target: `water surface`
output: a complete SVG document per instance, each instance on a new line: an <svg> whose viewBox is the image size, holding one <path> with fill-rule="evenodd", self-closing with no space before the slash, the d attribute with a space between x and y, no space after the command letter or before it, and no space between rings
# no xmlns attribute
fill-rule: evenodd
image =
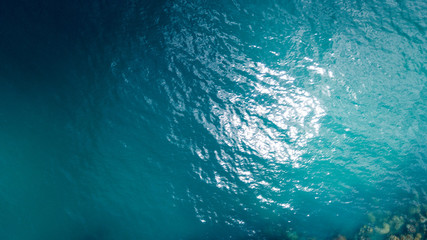
<svg viewBox="0 0 427 240"><path fill-rule="evenodd" d="M0 239L296 239L330 239L339 234L352 238L368 220L368 213L374 212L379 215L407 214L408 208L427 202L427 99L426 54L427 4L421 0L397 1L182 1L25 1L0 3Z"/></svg>

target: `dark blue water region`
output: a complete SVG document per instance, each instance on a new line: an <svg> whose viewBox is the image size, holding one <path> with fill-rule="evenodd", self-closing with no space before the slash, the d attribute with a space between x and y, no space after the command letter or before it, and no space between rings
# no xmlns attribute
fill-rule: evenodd
<svg viewBox="0 0 427 240"><path fill-rule="evenodd" d="M117 1L109 0L77 1L30 0L11 1L0 1L0 239L12 240L43 239L336 239L427 239L427 99L426 56L427 4L424 0L344 1L335 0L207 1Z"/></svg>

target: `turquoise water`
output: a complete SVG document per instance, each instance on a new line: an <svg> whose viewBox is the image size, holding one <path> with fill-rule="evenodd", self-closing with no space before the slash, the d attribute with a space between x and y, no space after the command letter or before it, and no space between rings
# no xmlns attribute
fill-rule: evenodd
<svg viewBox="0 0 427 240"><path fill-rule="evenodd" d="M352 240L363 225L381 226L381 219L370 223L369 214L374 213L378 219L397 214L407 216L408 209L427 203L427 101L426 55L427 3L421 0L395 1L296 1L183 1L39 1L0 2L0 239L331 239L340 234Z"/></svg>

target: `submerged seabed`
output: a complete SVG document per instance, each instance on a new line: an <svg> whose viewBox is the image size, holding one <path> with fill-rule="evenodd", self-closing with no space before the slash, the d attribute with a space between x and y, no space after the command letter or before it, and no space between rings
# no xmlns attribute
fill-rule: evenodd
<svg viewBox="0 0 427 240"><path fill-rule="evenodd" d="M24 0L20 1L0 1L0 239L345 239L426 239L427 155L426 0L384 1L278 1L130 1L82 1Z"/></svg>

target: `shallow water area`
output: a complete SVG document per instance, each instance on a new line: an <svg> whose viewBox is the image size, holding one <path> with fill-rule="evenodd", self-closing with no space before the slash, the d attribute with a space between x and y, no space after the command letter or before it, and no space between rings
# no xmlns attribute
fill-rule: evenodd
<svg viewBox="0 0 427 240"><path fill-rule="evenodd" d="M3 1L0 6L0 239L342 239L385 239L426 236L423 217L427 217L427 98L426 57L427 4L423 1L180 1L23 1L19 2Z"/></svg>

